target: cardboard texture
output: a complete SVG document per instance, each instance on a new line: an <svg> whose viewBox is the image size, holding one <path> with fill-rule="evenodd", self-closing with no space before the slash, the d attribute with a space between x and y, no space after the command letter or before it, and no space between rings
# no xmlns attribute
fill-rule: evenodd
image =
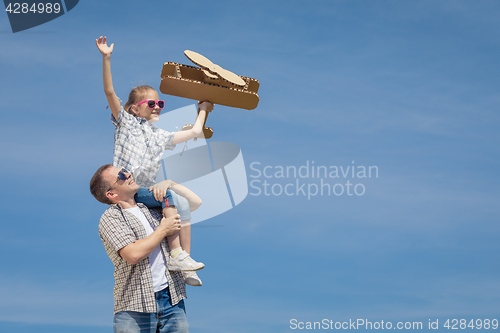
<svg viewBox="0 0 500 333"><path fill-rule="evenodd" d="M164 63L161 75L161 79L160 91L165 94L192 99L200 101L209 101L215 104L251 110L257 107L259 100L257 92L259 88L259 81L252 78L237 75L213 63L205 57L193 51L186 50L185 55L196 64L202 67L197 67L171 62Z"/></svg>
<svg viewBox="0 0 500 333"><path fill-rule="evenodd" d="M229 71L224 69L218 65L214 64L207 58L202 55L190 50L185 50L184 53L188 59L189 59L194 63L204 69L204 73L211 79L219 77L237 86L241 87L245 86L246 82L237 75Z"/></svg>

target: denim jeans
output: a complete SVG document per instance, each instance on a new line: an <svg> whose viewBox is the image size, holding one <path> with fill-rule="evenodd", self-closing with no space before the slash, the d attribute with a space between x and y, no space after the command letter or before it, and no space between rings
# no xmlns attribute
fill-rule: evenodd
<svg viewBox="0 0 500 333"><path fill-rule="evenodd" d="M175 206L174 201L171 195L171 191L167 189L167 192L165 196L162 201L157 201L154 196L154 194L151 190L151 193L148 188L140 188L137 192L134 197L135 201L138 202L145 204L146 206L150 208L157 207L162 207L163 210L166 206L166 202L168 202L170 207L171 206Z"/></svg>
<svg viewBox="0 0 500 333"><path fill-rule="evenodd" d="M165 333L169 332L189 333L189 328L185 311L184 299L174 306L171 305L171 299L168 286L166 289L155 293L157 305L157 313L145 313L129 311L124 311L116 313L114 317L114 333Z"/></svg>
<svg viewBox="0 0 500 333"><path fill-rule="evenodd" d="M181 220L191 220L190 208L188 200L185 198L176 194L174 191L167 190L167 194L164 199L167 198L169 199L170 206L175 205ZM148 208L159 207L165 208L165 200L157 201L154 197L153 192L150 192L148 188L140 188L137 192L134 197L135 201L145 204Z"/></svg>
<svg viewBox="0 0 500 333"><path fill-rule="evenodd" d="M189 203L187 199L179 195L173 191L171 191L171 194L174 201L174 203L177 209L177 211L180 216L181 221L190 220L191 218L190 208Z"/></svg>

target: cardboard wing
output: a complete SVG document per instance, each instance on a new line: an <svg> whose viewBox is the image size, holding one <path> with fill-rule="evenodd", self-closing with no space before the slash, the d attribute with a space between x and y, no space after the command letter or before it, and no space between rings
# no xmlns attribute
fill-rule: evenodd
<svg viewBox="0 0 500 333"><path fill-rule="evenodd" d="M257 92L259 88L259 81L252 78L237 75L212 63L208 59L197 53L186 50L185 55L196 64L203 67L197 67L171 62L164 63L161 75L160 91L165 94L192 99L200 101L209 101L215 104L251 110L257 107L259 100Z"/></svg>

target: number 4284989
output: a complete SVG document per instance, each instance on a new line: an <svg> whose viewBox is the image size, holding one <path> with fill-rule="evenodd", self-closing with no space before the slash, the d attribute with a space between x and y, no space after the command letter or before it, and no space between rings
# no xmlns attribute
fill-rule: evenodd
<svg viewBox="0 0 500 333"><path fill-rule="evenodd" d="M492 320L488 319L480 320L482 319L475 319L477 320L472 319L468 321L464 319L459 320L457 319L448 319L443 326L448 329L464 329L468 328L475 329L498 329L499 324L497 319Z"/></svg>
<svg viewBox="0 0 500 333"><path fill-rule="evenodd" d="M11 14L20 14L35 13L42 14L44 13L49 14L53 13L58 14L61 10L61 5L58 3L34 3L30 6L28 3L9 3L6 8L6 11Z"/></svg>

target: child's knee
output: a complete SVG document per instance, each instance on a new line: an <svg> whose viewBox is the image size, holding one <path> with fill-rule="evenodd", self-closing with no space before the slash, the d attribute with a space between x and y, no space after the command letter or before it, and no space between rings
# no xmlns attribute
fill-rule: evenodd
<svg viewBox="0 0 500 333"><path fill-rule="evenodd" d="M169 207L165 207L163 210L163 216L166 218L170 217L177 214L177 210L175 206L171 206Z"/></svg>

